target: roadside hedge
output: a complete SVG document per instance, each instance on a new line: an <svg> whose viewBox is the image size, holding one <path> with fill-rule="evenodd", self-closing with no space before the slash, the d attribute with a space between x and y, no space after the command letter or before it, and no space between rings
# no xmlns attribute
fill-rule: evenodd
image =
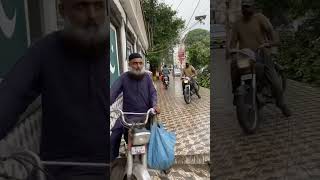
<svg viewBox="0 0 320 180"><path fill-rule="evenodd" d="M205 72L207 71L200 73L198 75L198 82L200 86L206 88L210 88L210 72Z"/></svg>
<svg viewBox="0 0 320 180"><path fill-rule="evenodd" d="M316 86L320 86L320 32L315 33L313 28L315 25L313 22L311 28L310 23L306 22L301 26L297 32L291 32L285 31L280 33L280 37L282 42L279 49L279 63L285 67L288 78L302 82L308 83Z"/></svg>

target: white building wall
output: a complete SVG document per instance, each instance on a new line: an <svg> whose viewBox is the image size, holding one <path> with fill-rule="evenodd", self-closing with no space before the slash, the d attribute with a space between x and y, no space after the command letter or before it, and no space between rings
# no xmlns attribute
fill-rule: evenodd
<svg viewBox="0 0 320 180"><path fill-rule="evenodd" d="M121 13L121 17L122 21L120 29L120 39L117 41L120 41L122 49L123 49L121 57L122 61L123 68L123 72L128 70L128 62L126 58L127 40L128 42L127 37L128 34L132 34L133 36L133 40L132 44L133 48L133 52L137 52L142 54L143 58L144 57L144 53L148 49L149 43L148 43L146 31L142 12L139 0L113 0L113 1L116 6L117 10ZM129 31L127 34L126 31Z"/></svg>
<svg viewBox="0 0 320 180"><path fill-rule="evenodd" d="M134 28L134 29L137 34L137 38L141 40L143 48L146 49L147 49L149 45L147 37L146 28L144 22L142 11L140 4L140 0L119 0L128 16L128 18L131 24Z"/></svg>
<svg viewBox="0 0 320 180"><path fill-rule="evenodd" d="M42 0L42 4L43 12L42 10L43 17L42 22L43 20L43 32L46 34L50 33L57 30L58 28L57 23L57 19L58 15L57 12L56 1L54 0Z"/></svg>

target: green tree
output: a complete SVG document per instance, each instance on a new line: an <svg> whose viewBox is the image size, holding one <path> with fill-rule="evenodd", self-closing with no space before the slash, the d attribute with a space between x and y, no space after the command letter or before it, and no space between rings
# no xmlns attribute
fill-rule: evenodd
<svg viewBox="0 0 320 180"><path fill-rule="evenodd" d="M297 31L280 31L281 44L279 50L279 55L278 60L286 69L288 77L292 79L317 85L320 85L320 34L320 24L319 20L320 16L320 0L285 0L281 1L275 0L257 0L259 6L265 15L269 17L275 26L288 25L298 18L304 18L304 21L301 21ZM285 19L288 21L279 21L279 19Z"/></svg>
<svg viewBox="0 0 320 180"><path fill-rule="evenodd" d="M210 32L204 29L195 29L187 33L186 37L185 42L187 48L193 44L197 42L199 42L205 39L210 39Z"/></svg>
<svg viewBox="0 0 320 180"><path fill-rule="evenodd" d="M276 0L257 0L257 6L271 21L274 26L286 25L292 23L292 21L299 17L304 17L308 13L316 14L320 15L320 1L318 0L280 0L282 1Z"/></svg>
<svg viewBox="0 0 320 180"><path fill-rule="evenodd" d="M172 9L171 7L164 3L160 3L156 0L142 0L142 4L146 22L151 25L152 43L151 41L152 46L149 49L147 53L147 57L153 69L158 67L162 60L162 59L166 59L171 58L168 56L173 47L178 41L179 37L179 33L184 27L185 21L177 17L177 12Z"/></svg>
<svg viewBox="0 0 320 180"><path fill-rule="evenodd" d="M185 44L187 53L187 58L190 63L198 70L204 67L207 67L205 71L200 73L198 77L198 81L200 86L207 88L210 88L210 71L208 67L209 67L210 59L210 32L206 30L202 29L197 29L190 31L186 36L185 40Z"/></svg>
<svg viewBox="0 0 320 180"><path fill-rule="evenodd" d="M209 64L210 60L210 32L206 30L202 29L196 29L191 31L186 35L185 44L189 62L196 68L198 69L203 67Z"/></svg>

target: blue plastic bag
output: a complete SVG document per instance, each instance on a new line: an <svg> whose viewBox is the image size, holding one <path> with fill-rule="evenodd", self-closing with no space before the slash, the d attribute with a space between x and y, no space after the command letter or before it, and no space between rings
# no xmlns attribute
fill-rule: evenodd
<svg viewBox="0 0 320 180"><path fill-rule="evenodd" d="M167 132L164 128L162 124L158 122L154 122L151 128L151 132L150 141L148 147L148 166L153 169L162 170L166 170L170 168L174 163L175 157L175 150L174 152L176 141L176 136L175 134L171 132Z"/></svg>

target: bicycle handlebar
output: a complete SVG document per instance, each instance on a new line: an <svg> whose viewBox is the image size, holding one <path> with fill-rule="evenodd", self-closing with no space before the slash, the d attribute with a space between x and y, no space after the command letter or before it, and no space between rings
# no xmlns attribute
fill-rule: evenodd
<svg viewBox="0 0 320 180"><path fill-rule="evenodd" d="M52 166L74 166L95 167L110 167L110 164L106 163L83 162L78 162L58 161L42 161L38 155L30 150L22 149L21 150L17 148L17 152L13 152L9 155L5 157L1 157L0 160L0 164L2 160L4 162L8 160L13 160L20 164L24 167L26 171L30 171L26 165L31 165L33 169L34 168L37 169L37 174L36 174L39 180L46 180L46 176L50 180L57 180L43 167ZM3 177L13 179L18 179L13 176L9 176L5 170L4 173L0 173L0 180L2 176Z"/></svg>
<svg viewBox="0 0 320 180"><path fill-rule="evenodd" d="M125 124L123 125L130 127L134 125L146 125L148 121L150 114L156 115L154 114L156 114L154 109L152 108L151 108L145 113L139 113L127 112L123 112L121 109L111 110L110 113L115 112L115 113L117 112L121 114L121 118L123 123ZM144 122L142 123L128 123L125 119L124 115L146 115L146 118Z"/></svg>
<svg viewBox="0 0 320 180"><path fill-rule="evenodd" d="M263 44L261 45L254 50L256 51L260 50L264 48L268 48L268 49L273 47L273 45L271 44ZM230 53L231 55L241 52L241 49L230 49Z"/></svg>
<svg viewBox="0 0 320 180"><path fill-rule="evenodd" d="M180 78L182 79L188 79L190 77L185 76L183 77ZM198 75L192 75L190 79L193 78L194 78Z"/></svg>

